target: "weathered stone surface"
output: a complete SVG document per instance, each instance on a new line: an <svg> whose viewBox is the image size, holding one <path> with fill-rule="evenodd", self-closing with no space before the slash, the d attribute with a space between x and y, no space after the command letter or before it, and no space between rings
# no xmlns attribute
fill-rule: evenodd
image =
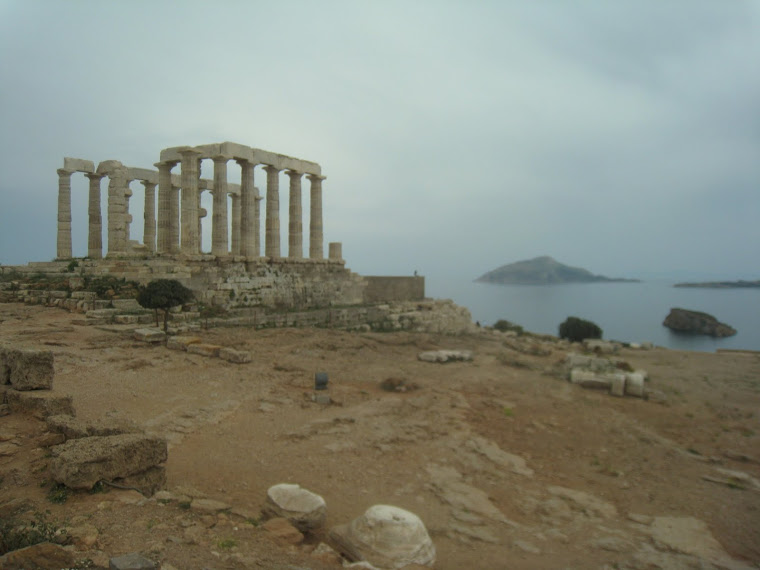
<svg viewBox="0 0 760 570"><path fill-rule="evenodd" d="M251 362L251 354L245 351L240 351L230 348L222 348L219 352L219 357L224 360L234 363L246 363Z"/></svg>
<svg viewBox="0 0 760 570"><path fill-rule="evenodd" d="M601 375L591 371L576 368L571 371L570 376L570 383L577 384L585 388L594 389L602 389L606 390L610 388L611 380L607 375Z"/></svg>
<svg viewBox="0 0 760 570"><path fill-rule="evenodd" d="M164 462L167 457L167 442L161 438L135 434L122 434L122 435L90 437L72 440L51 449L55 457L50 464L50 474L54 480L71 488L83 488L88 489L101 480L111 481L128 477L147 470Z"/></svg>
<svg viewBox="0 0 760 570"><path fill-rule="evenodd" d="M644 374L637 372L625 374L625 394L643 398L645 394L644 379Z"/></svg>
<svg viewBox="0 0 760 570"><path fill-rule="evenodd" d="M75 562L75 554L66 550L61 546L48 542L44 542L31 546L10 552L0 558L0 570L55 570L72 567Z"/></svg>
<svg viewBox="0 0 760 570"><path fill-rule="evenodd" d="M618 343L596 339L584 339L583 342L584 346L587 350L602 354L613 354L619 352L620 346Z"/></svg>
<svg viewBox="0 0 760 570"><path fill-rule="evenodd" d="M167 348L174 350L181 350L186 351L190 345L200 343L202 339L197 337L187 336L170 336L167 341Z"/></svg>
<svg viewBox="0 0 760 570"><path fill-rule="evenodd" d="M11 366L10 364L11 360L12 350L6 347L0 346L0 386L10 384L10 374Z"/></svg>
<svg viewBox="0 0 760 570"><path fill-rule="evenodd" d="M295 484L279 484L268 488L264 513L272 517L282 517L290 521L295 527L304 532L320 528L324 523L326 516L326 503L322 497Z"/></svg>
<svg viewBox="0 0 760 570"><path fill-rule="evenodd" d="M155 328L142 328L140 329L136 329L133 333L135 339L139 341L151 343L158 343L162 342L166 339L166 335L161 329Z"/></svg>
<svg viewBox="0 0 760 570"><path fill-rule="evenodd" d="M166 487L166 469L164 465L157 465L144 471L113 481L115 483L125 487L131 487L137 489L145 496L151 496Z"/></svg>
<svg viewBox="0 0 760 570"><path fill-rule="evenodd" d="M14 389L21 391L36 390L48 390L52 388L54 373L54 361L53 352L47 351L5 349L3 359L5 363L4 367L8 376L8 380Z"/></svg>
<svg viewBox="0 0 760 570"><path fill-rule="evenodd" d="M610 394L617 397L622 397L625 395L626 375L621 373L610 374L611 383L610 386Z"/></svg>
<svg viewBox="0 0 760 570"><path fill-rule="evenodd" d="M109 560L109 570L156 570L156 564L138 553L131 553L122 556L114 557Z"/></svg>
<svg viewBox="0 0 760 570"><path fill-rule="evenodd" d="M215 513L231 509L231 506L223 502L211 499L197 498L192 501L191 505L191 509L206 512L210 512Z"/></svg>
<svg viewBox="0 0 760 570"><path fill-rule="evenodd" d="M422 521L414 514L394 506L384 505L375 505L347 525L341 525L332 529L330 535L343 553L352 561L366 561L379 568L401 568L410 564L418 564L431 567L435 561L435 548Z"/></svg>
<svg viewBox="0 0 760 570"><path fill-rule="evenodd" d="M426 362L433 362L444 363L456 361L469 361L473 360L473 356L472 351L466 350L439 350L437 351L427 351L418 354L418 360Z"/></svg>
<svg viewBox="0 0 760 570"><path fill-rule="evenodd" d="M269 520L264 523L263 527L277 543L284 545L297 545L304 541L304 535L286 519L281 517L277 517Z"/></svg>
<svg viewBox="0 0 760 570"><path fill-rule="evenodd" d="M7 403L12 412L29 414L42 419L52 415L75 415L72 395L63 395L49 391L33 391L21 392L14 390L9 390L6 394Z"/></svg>
<svg viewBox="0 0 760 570"><path fill-rule="evenodd" d="M737 331L728 325L720 322L713 316L706 313L678 308L672 308L662 324L674 331L696 334L707 335L715 337L725 337L735 335Z"/></svg>
<svg viewBox="0 0 760 570"><path fill-rule="evenodd" d="M576 353L568 353L565 360L565 369L570 371L576 368L586 369L595 372L609 372L615 369L614 363L610 360L606 358L601 358L588 355L584 355Z"/></svg>
<svg viewBox="0 0 760 570"><path fill-rule="evenodd" d="M84 437L115 435L126 433L139 433L141 430L135 423L127 419L104 419L93 422L87 422L70 415L56 415L50 416L46 419L47 426L51 431L65 435L66 439L76 439Z"/></svg>
<svg viewBox="0 0 760 570"><path fill-rule="evenodd" d="M203 343L194 343L187 346L187 351L190 353L208 357L217 357L222 347L218 345L207 344Z"/></svg>
<svg viewBox="0 0 760 570"><path fill-rule="evenodd" d="M558 486L550 486L547 490L552 495L567 501L574 510L578 510L591 517L597 517L607 519L617 518L617 510L615 506L594 496L584 492Z"/></svg>

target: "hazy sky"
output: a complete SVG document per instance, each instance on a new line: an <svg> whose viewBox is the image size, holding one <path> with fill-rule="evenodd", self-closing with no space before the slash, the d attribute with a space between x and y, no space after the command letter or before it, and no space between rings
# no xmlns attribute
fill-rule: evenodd
<svg viewBox="0 0 760 570"><path fill-rule="evenodd" d="M474 277L503 264L544 254L605 275L636 277L675 273L732 278L760 278L760 1L637 0L448 2L444 1L116 1L0 0L0 264L48 260L55 256L57 173L65 156L151 168L163 147L230 141L318 162L323 168L325 241L341 241L348 268L363 274L424 274L435 278ZM74 255L86 255L87 180L81 174L73 176ZM142 239L141 185L133 183L133 239ZM281 225L287 231L287 177L281 176ZM204 248L210 249L210 220L204 227ZM256 169L256 185L265 187L265 175ZM239 181L239 168L230 166L230 180ZM204 176L211 177L212 162L204 161Z"/></svg>

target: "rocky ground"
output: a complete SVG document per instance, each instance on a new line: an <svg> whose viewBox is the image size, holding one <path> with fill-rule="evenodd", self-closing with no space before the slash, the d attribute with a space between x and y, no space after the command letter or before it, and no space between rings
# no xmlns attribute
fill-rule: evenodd
<svg viewBox="0 0 760 570"><path fill-rule="evenodd" d="M654 568L760 568L760 355L622 349L617 357L649 372L654 399L621 398L568 383L562 375L562 361L577 346L486 331L464 337L413 333L351 333L335 330L218 328L197 333L206 342L251 352L251 363L238 364L134 341L127 328L83 326L77 316L58 309L0 303L0 342L22 348L45 348L55 352L55 392L73 394L77 417L87 420L133 421L148 432L168 438L167 492L148 500L135 491L106 488L103 493L75 492L62 503L50 502L45 423L17 413L0 418L0 517L27 517L49 510L47 519L66 528L75 557L107 567L109 557L137 551L169 568L335 568L340 566L311 552L328 534L320 531L293 546L266 529L261 518L267 488L278 483L298 483L327 501L327 528L350 521L373 504L390 504L412 511L424 521L437 548L437 569ZM471 350L473 361L442 364L418 361L419 352L438 349ZM332 405L312 402L314 373L328 372ZM413 389L402 392L382 390L381 383L391 377Z"/></svg>

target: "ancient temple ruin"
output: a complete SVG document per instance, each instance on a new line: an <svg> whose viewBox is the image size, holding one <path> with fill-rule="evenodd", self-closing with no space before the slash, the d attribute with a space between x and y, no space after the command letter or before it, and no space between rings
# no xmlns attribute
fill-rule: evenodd
<svg viewBox="0 0 760 570"><path fill-rule="evenodd" d="M283 258L280 243L279 194L280 173L285 172L289 179L288 259L303 259L302 180L305 175L310 183L310 209L308 259L319 260L323 258L322 177L320 164L229 142L215 144L173 147L162 150L155 170L128 167L115 160L101 161L96 168L93 161L64 157L64 167L58 170L58 208L57 259L72 258L71 219L71 175L80 171L89 179L88 236L88 258L103 259L101 199L102 178L108 178L107 230L108 246L106 257L116 258L151 255L201 256L201 219L207 214L200 204L201 192L210 191L213 195L212 240L211 254L217 257L238 257L250 260L262 258L260 239L260 201L265 203L265 231L264 258ZM137 179L145 188L143 241L139 243L130 242L129 200L132 195L129 184ZM254 182L254 168L260 164L266 173L266 197L261 197ZM227 183L228 161L234 161L241 167L241 184ZM213 180L199 178L203 159L212 159L214 166ZM330 243L330 259L341 259L341 246ZM228 195L231 199L230 213L227 205ZM158 201L156 209L156 188L158 188ZM179 173L171 172L178 166Z"/></svg>

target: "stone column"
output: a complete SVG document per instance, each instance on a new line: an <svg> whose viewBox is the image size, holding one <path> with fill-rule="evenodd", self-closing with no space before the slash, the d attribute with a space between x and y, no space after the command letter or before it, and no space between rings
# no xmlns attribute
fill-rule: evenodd
<svg viewBox="0 0 760 570"><path fill-rule="evenodd" d="M260 219L261 215L260 211L261 207L260 203L264 198L258 193L258 189L255 187L254 200L254 215L253 219L254 223L254 246L257 256L260 256L261 247L260 238L261 234L260 229Z"/></svg>
<svg viewBox="0 0 760 570"><path fill-rule="evenodd" d="M276 258L280 257L280 235L279 212L279 170L273 166L269 165L264 168L267 174L266 210L265 243L265 256L272 258Z"/></svg>
<svg viewBox="0 0 760 570"><path fill-rule="evenodd" d="M155 192L156 184L148 181L143 180L144 192L145 196L144 201L144 226L143 243L152 254L156 251L156 222L155 199Z"/></svg>
<svg viewBox="0 0 760 570"><path fill-rule="evenodd" d="M296 171L287 171L286 173L290 177L289 210L289 242L288 257L299 259L303 257L303 250L301 190L301 178L303 174Z"/></svg>
<svg viewBox="0 0 760 570"><path fill-rule="evenodd" d="M101 202L101 185L102 175L95 173L87 173L85 176L89 179L88 222L88 257L92 259L102 259L102 225Z"/></svg>
<svg viewBox="0 0 760 570"><path fill-rule="evenodd" d="M198 158L200 153L192 149L180 151L182 157L181 164L181 241L180 250L183 255L198 255L200 251L199 218L199 169Z"/></svg>
<svg viewBox="0 0 760 570"><path fill-rule="evenodd" d="M232 217L231 224L231 254L235 256L240 256L241 222L240 195L231 194L231 213Z"/></svg>
<svg viewBox="0 0 760 570"><path fill-rule="evenodd" d="M126 182L126 186L124 194L124 209L125 231L125 236L124 236L126 248L125 251L129 250L131 225L133 218L129 211L129 201L133 194L133 192L129 186L132 181L128 179Z"/></svg>
<svg viewBox="0 0 760 570"><path fill-rule="evenodd" d="M177 189L172 185L171 176L171 170L178 163L174 162L160 162L155 164L159 171L159 193L157 223L157 253L176 253L178 249L178 228L179 220L178 199L179 195Z"/></svg>
<svg viewBox="0 0 760 570"><path fill-rule="evenodd" d="M250 258L258 258L260 253L258 246L256 234L257 230L254 223L255 192L254 183L254 164L242 159L236 159L241 168L240 223L240 255Z"/></svg>
<svg viewBox="0 0 760 570"><path fill-rule="evenodd" d="M227 181L227 158L222 156L213 157L214 169L213 207L212 228L212 247L211 254L218 256L226 256L229 254L228 247L228 227L227 194L228 190Z"/></svg>
<svg viewBox="0 0 760 570"><path fill-rule="evenodd" d="M71 220L71 176L72 172L64 169L58 169L57 172L59 177L58 200L57 227L57 253L56 257L59 259L67 259L72 257Z"/></svg>
<svg viewBox="0 0 760 570"><path fill-rule="evenodd" d="M108 257L124 255L127 250L128 213L127 206L127 195L128 189L127 170L122 164L115 161L109 172L108 199Z"/></svg>
<svg viewBox="0 0 760 570"><path fill-rule="evenodd" d="M310 259L323 259L323 235L322 212L322 181L327 177L316 175L309 175L308 177L311 183L310 188L310 234L309 255Z"/></svg>

